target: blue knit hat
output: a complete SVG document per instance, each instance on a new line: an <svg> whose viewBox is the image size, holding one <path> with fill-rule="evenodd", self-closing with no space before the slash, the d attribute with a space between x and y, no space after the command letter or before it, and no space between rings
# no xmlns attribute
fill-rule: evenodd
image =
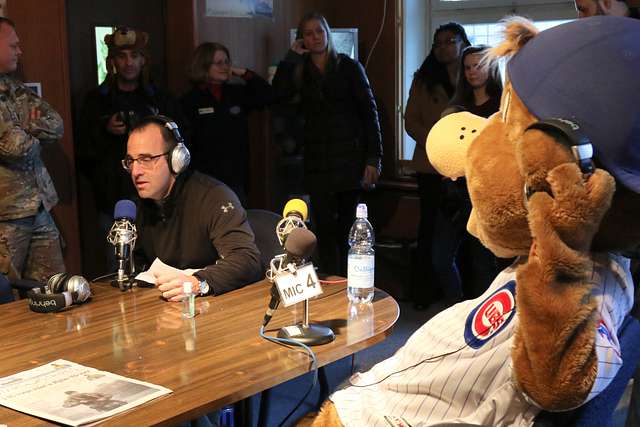
<svg viewBox="0 0 640 427"><path fill-rule="evenodd" d="M621 183L636 193L640 193L640 20L608 16L597 16L567 23L541 32L524 46L508 63L507 70L514 89L531 113L540 119L565 118L578 122L593 144L596 162L606 169Z"/></svg>

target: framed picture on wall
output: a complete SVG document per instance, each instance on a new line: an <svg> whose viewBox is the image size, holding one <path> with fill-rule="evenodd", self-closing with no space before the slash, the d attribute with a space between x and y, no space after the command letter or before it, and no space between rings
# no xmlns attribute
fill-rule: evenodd
<svg viewBox="0 0 640 427"><path fill-rule="evenodd" d="M243 18L264 17L273 18L273 0L206 0L205 16L210 17Z"/></svg>

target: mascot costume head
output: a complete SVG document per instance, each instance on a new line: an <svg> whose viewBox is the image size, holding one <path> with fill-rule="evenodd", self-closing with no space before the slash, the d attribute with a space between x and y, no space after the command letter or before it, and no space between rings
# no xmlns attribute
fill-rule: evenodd
<svg viewBox="0 0 640 427"><path fill-rule="evenodd" d="M507 20L505 41L491 51L489 61L507 57L506 82L499 112L485 120L464 112L447 116L435 125L428 138L427 151L431 161L439 172L451 178L465 176L473 206L467 229L487 247L500 257L521 256L517 272L519 325L512 354L515 377L519 386L541 407L550 410L567 410L583 403L591 391L598 373L595 340L601 318L592 291L595 283L592 276L594 260L610 254L635 255L640 244L640 81L640 22L627 18L595 17L562 25L539 33L528 20L517 18Z"/></svg>

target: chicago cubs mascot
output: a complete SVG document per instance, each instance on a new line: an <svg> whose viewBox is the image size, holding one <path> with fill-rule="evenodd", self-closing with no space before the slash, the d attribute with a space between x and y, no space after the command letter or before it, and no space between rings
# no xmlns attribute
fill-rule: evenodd
<svg viewBox="0 0 640 427"><path fill-rule="evenodd" d="M465 175L473 207L467 229L499 257L518 257L513 265L500 273L482 297L455 305L437 315L415 332L394 356L375 365L370 371L352 376L349 386L333 394L318 414L301 422L318 426L412 426L477 425L493 426L568 425L603 425L636 367L640 345L627 345L627 337L638 337L639 323L629 316L635 298L629 258L640 244L640 22L628 18L596 17L568 23L539 33L529 21L515 17L506 22L505 41L492 50L490 60L507 59L506 80L500 111L485 121L464 112L445 117L433 129L426 144L430 161L444 175L453 178Z"/></svg>

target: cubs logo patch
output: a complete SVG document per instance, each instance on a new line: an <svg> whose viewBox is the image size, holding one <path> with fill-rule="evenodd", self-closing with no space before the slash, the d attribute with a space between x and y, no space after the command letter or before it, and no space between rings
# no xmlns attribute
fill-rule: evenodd
<svg viewBox="0 0 640 427"><path fill-rule="evenodd" d="M515 288L516 282L512 280L502 287L497 290L471 311L466 321L464 335L466 343L472 348L477 349L483 346L488 341L506 327L515 316Z"/></svg>

